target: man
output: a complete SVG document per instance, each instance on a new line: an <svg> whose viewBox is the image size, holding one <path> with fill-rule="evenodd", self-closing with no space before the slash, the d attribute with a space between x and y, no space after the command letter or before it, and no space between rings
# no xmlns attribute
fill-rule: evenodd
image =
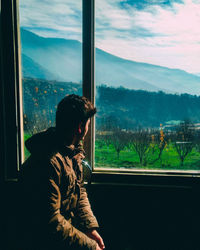
<svg viewBox="0 0 200 250"><path fill-rule="evenodd" d="M34 135L26 141L26 148L30 151L31 155L23 165L20 177L23 196L21 201L22 207L22 222L21 238L23 238L21 245L24 245L26 250L51 249L62 250L73 249L77 250L82 249L101 250L105 248L103 241L97 231L98 225L97 221L92 212L83 183L83 172L81 163L85 156L82 143L87 133L91 117L96 113L96 109L88 99L73 94L65 97L58 105L56 115L56 127Z"/></svg>

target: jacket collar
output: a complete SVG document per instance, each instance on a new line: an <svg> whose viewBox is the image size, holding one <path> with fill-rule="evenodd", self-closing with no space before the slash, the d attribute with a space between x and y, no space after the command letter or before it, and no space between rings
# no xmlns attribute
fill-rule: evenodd
<svg viewBox="0 0 200 250"><path fill-rule="evenodd" d="M72 144L67 146L64 146L62 150L62 153L70 158L72 158L78 154L81 153L85 156L85 151L84 151L82 142L79 143L79 144L75 146L75 145Z"/></svg>

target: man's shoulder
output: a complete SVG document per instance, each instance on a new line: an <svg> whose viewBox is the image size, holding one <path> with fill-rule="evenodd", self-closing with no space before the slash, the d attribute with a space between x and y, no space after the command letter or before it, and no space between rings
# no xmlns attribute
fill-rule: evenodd
<svg viewBox="0 0 200 250"><path fill-rule="evenodd" d="M60 170L68 168L72 168L72 159L71 159L66 155L64 155L60 152L55 153L54 156L53 154L49 160L51 165L52 165L59 169Z"/></svg>

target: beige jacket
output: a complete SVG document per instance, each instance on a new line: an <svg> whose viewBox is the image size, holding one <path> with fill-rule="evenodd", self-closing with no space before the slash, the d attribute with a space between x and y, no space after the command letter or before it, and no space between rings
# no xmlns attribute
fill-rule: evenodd
<svg viewBox="0 0 200 250"><path fill-rule="evenodd" d="M21 172L23 188L26 194L24 200L28 201L25 206L26 211L30 210L34 217L33 222L35 229L33 231L43 228L43 230L39 230L40 238L43 238L44 231L47 231L46 238L47 244L45 248L48 249L50 244L53 249L61 250L59 249L85 249L96 250L96 242L88 237L83 233L92 228L98 228L98 224L96 219L93 214L83 183L83 172L81 163L84 157L84 152L80 145L76 149L74 145L66 146L61 146L57 143L54 130L51 129L35 135L26 142L26 147L30 150L31 154L29 158L24 164ZM43 202L47 199L47 203ZM34 239L32 244L34 245Z"/></svg>

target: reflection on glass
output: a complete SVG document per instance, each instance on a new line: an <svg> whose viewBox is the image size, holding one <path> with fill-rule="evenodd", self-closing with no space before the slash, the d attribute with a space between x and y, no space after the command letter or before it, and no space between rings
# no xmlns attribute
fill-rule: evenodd
<svg viewBox="0 0 200 250"><path fill-rule="evenodd" d="M138 1L130 0L124 1L96 0L96 31L95 35L96 45L96 104L99 111L96 120L95 167L118 168L147 169L200 171L200 166L200 56L200 32L199 28L200 22L200 0L148 1Z"/></svg>
<svg viewBox="0 0 200 250"><path fill-rule="evenodd" d="M82 94L82 67L81 63L82 59L82 10L81 1L65 0L67 1L52 1L50 4L48 1L26 0L20 0L20 21L22 62L23 106L24 130L24 138L25 140L33 134L54 125L56 107L59 101L67 94L75 93ZM25 151L25 157L29 154Z"/></svg>

